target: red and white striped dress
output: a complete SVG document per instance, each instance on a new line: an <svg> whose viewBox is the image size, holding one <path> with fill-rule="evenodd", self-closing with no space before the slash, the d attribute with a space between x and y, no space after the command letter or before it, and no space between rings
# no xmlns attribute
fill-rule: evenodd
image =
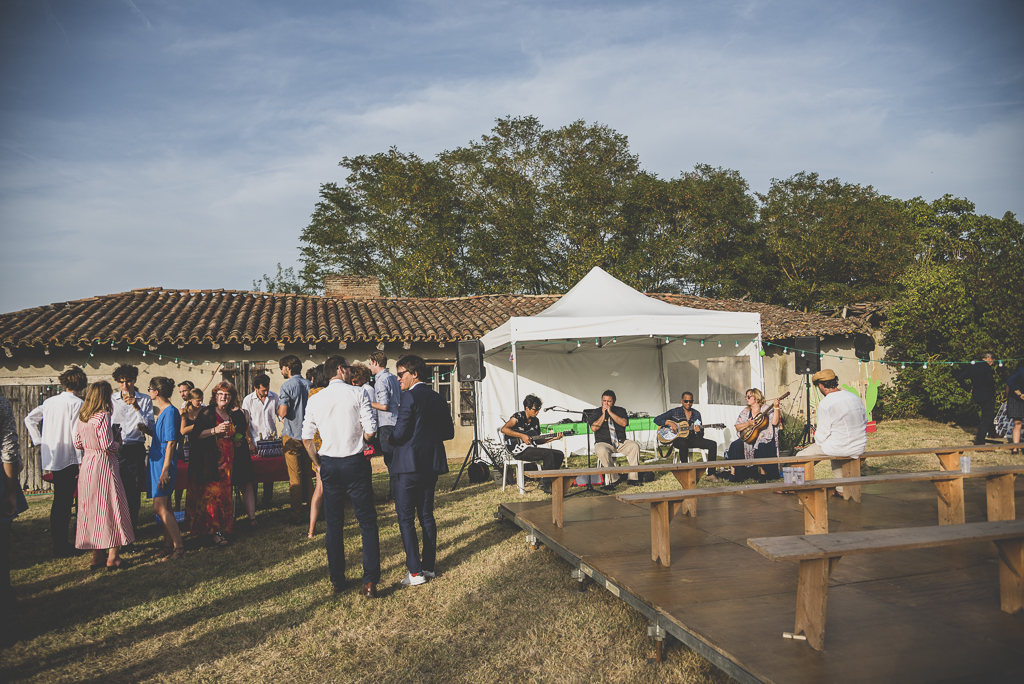
<svg viewBox="0 0 1024 684"><path fill-rule="evenodd" d="M119 474L117 454L122 442L113 440L109 413L102 411L93 415L87 423L76 421L74 433L74 446L85 451L78 478L78 507L76 547L80 549L107 549L122 546L135 541L126 497Z"/></svg>

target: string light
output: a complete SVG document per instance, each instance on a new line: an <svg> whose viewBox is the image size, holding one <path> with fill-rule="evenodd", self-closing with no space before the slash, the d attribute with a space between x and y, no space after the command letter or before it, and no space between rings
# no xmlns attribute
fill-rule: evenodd
<svg viewBox="0 0 1024 684"><path fill-rule="evenodd" d="M682 340L683 346L686 346L687 342L686 338L685 338ZM666 344L668 339L669 338L666 338Z"/></svg>

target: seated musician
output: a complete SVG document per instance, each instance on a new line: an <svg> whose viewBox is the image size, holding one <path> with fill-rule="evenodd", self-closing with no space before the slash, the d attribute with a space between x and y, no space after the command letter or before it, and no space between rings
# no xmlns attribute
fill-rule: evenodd
<svg viewBox="0 0 1024 684"><path fill-rule="evenodd" d="M610 389L603 392L601 407L588 410L585 414L585 420L589 422L595 438L594 450L600 467L611 467L611 453L620 453L626 456L629 465L639 465L640 447L635 441L627 439L625 429L628 424L628 414L626 410L615 405L616 394ZM619 474L605 475L607 484L601 488L612 492L617 486ZM638 473L629 473L628 485L640 486Z"/></svg>
<svg viewBox="0 0 1024 684"><path fill-rule="evenodd" d="M778 454L778 429L782 414L779 399L775 399L767 412L767 420L765 426L761 429L753 443L747 443L740 436L729 446L726 459L735 460L766 458L776 458ZM747 428L755 425L755 419L764 410L766 402L764 395L759 389L752 388L747 390L745 395L747 406L739 415L735 427L738 434ZM770 464L761 467L753 466L737 466L731 469L733 474L728 480L735 483L757 478L762 482L771 479L779 479L781 475L777 464Z"/></svg>
<svg viewBox="0 0 1024 684"><path fill-rule="evenodd" d="M513 414L500 431L506 437L505 442L509 452L517 459L528 461L542 461L542 470L555 470L560 468L565 456L558 450L536 446L535 438L540 435L538 415L543 403L537 396L531 394L526 396L523 402L524 410ZM543 491L550 494L551 480L543 480L539 488ZM525 449L514 451L522 445L526 445Z"/></svg>
<svg viewBox="0 0 1024 684"><path fill-rule="evenodd" d="M689 433L682 437L678 437L671 442L672 446L678 450L681 462L688 462L690 448L707 449L708 453L708 461L717 461L717 443L704 437L702 417L699 411L693 407L694 398L692 393L688 391L681 395L681 407L672 409L656 417L653 422L660 427L667 426L675 432L680 432L679 421L685 421L689 428ZM713 469L708 469L706 479L711 481L718 482ZM700 479L700 472L696 477Z"/></svg>

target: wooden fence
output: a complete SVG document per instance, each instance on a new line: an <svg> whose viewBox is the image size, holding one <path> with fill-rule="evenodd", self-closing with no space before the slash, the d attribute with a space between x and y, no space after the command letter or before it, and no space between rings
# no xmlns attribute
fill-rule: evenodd
<svg viewBox="0 0 1024 684"><path fill-rule="evenodd" d="M22 484L28 492L48 491L52 489L51 483L42 480L41 454L39 446L33 446L23 421L29 412L41 404L43 400L59 393L63 389L57 383L50 385L0 385L0 395L7 397L11 402L15 419L21 455L25 466L21 476Z"/></svg>

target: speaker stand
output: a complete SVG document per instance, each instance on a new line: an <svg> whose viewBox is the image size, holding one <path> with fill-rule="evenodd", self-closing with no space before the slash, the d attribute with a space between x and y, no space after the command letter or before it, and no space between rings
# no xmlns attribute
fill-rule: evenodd
<svg viewBox="0 0 1024 684"><path fill-rule="evenodd" d="M799 438L796 443L798 446L805 447L809 445L812 441L810 414L810 394L811 390L810 379L810 375L805 372L805 424Z"/></svg>

